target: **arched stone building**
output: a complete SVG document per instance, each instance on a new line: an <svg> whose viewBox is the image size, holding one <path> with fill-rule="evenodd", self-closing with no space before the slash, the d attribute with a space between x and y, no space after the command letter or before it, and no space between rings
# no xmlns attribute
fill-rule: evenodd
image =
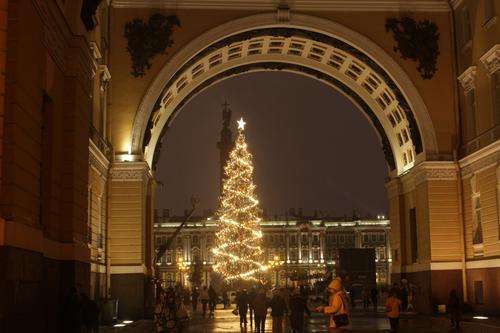
<svg viewBox="0 0 500 333"><path fill-rule="evenodd" d="M427 312L445 301L450 288L457 288L472 305L483 312L492 312L500 306L499 154L500 116L500 27L497 17L500 12L497 1L449 0L361 0L357 1L323 0L270 1L132 0L16 0L0 2L0 166L0 295L0 327L28 332L34 324L45 332L58 332L58 313L66 291L73 285L95 297L119 297L123 316L143 317L152 305L153 212L155 187L154 172L159 140L184 104L199 92L220 80L252 71L277 70L293 72L319 80L342 92L364 113L378 135L388 168L387 190L390 204L393 280L404 277L418 285L417 310ZM157 54L150 59L141 41L152 37ZM136 61L132 70L131 54ZM31 321L23 320L29 312Z"/></svg>

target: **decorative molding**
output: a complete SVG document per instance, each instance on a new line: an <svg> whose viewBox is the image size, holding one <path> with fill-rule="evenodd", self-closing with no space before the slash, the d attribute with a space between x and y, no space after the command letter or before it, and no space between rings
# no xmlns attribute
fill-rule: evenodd
<svg viewBox="0 0 500 333"><path fill-rule="evenodd" d="M459 161L460 169L461 174L463 178L470 176L486 167L494 165L499 163L500 159L500 141L496 141L488 146L465 157Z"/></svg>
<svg viewBox="0 0 500 333"><path fill-rule="evenodd" d="M110 171L110 176L112 181L145 181L147 177L151 177L150 169L146 162L113 162Z"/></svg>
<svg viewBox="0 0 500 333"><path fill-rule="evenodd" d="M500 69L500 44L496 44L481 57L480 60L483 64L487 70L490 76Z"/></svg>
<svg viewBox="0 0 500 333"><path fill-rule="evenodd" d="M106 90L110 80L111 79L111 75L107 65L101 65L99 66L100 80L100 89L103 93Z"/></svg>
<svg viewBox="0 0 500 333"><path fill-rule="evenodd" d="M422 263L418 263L409 265L405 265L401 267L394 265L392 267L392 273L407 273L420 272L433 271L456 270L461 270L463 266L463 263L459 261L454 261L450 262L440 262Z"/></svg>
<svg viewBox="0 0 500 333"><path fill-rule="evenodd" d="M452 161L425 161L415 166L412 172L415 176L415 185L417 185L427 181L443 181L456 180L457 178L458 165Z"/></svg>
<svg viewBox="0 0 500 333"><path fill-rule="evenodd" d="M418 62L417 69L423 79L432 79L437 69L437 61L439 54L439 37L438 26L433 22L428 20L416 21L410 17L405 16L400 19L396 18L387 18L385 26L386 31L391 31L396 44L393 48L395 52L399 51L403 59L410 59Z"/></svg>
<svg viewBox="0 0 500 333"><path fill-rule="evenodd" d="M492 17L483 25L483 29L486 31L487 31L497 23L498 19L498 18L496 15Z"/></svg>
<svg viewBox="0 0 500 333"><path fill-rule="evenodd" d="M127 44L126 51L130 54L132 62L132 70L131 74L135 77L141 77L145 75L145 71L152 66L151 59L158 54L164 54L169 47L174 43L171 38L175 26L180 26L180 23L176 15L172 15L166 16L158 13L150 16L146 23L142 19L136 18L126 23L124 31L124 35L127 40Z"/></svg>
<svg viewBox="0 0 500 333"><path fill-rule="evenodd" d="M289 6L292 10L299 11L404 11L447 12L450 10L446 0L342 0L290 0L282 2ZM155 8L178 9L201 9L224 10L272 10L276 8L277 1L271 0L183 0L112 0L112 6L118 8Z"/></svg>
<svg viewBox="0 0 500 333"><path fill-rule="evenodd" d="M90 165L95 167L104 178L107 179L108 172L110 164L110 162L94 143L90 138L89 141L89 161Z"/></svg>
<svg viewBox="0 0 500 333"><path fill-rule="evenodd" d="M458 80L461 84L464 90L464 93L468 93L470 91L475 88L475 80L477 69L476 71L476 66L471 66L465 70L458 78Z"/></svg>
<svg viewBox="0 0 500 333"><path fill-rule="evenodd" d="M474 260L470 260L466 262L466 268L469 269L493 269L500 268L500 258L488 259L484 258L486 259Z"/></svg>
<svg viewBox="0 0 500 333"><path fill-rule="evenodd" d="M451 5L452 5L453 9L455 10L462 4L463 0L449 0Z"/></svg>
<svg viewBox="0 0 500 333"><path fill-rule="evenodd" d="M145 265L111 265L110 268L110 274L147 274L148 271Z"/></svg>

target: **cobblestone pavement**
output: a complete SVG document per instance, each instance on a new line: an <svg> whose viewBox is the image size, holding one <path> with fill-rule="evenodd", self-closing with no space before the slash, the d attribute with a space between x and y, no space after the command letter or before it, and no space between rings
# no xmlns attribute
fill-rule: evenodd
<svg viewBox="0 0 500 333"><path fill-rule="evenodd" d="M215 318L203 318L201 314L196 313L192 318L183 333L249 333L254 332L253 327L249 323L246 329L239 326L239 317L232 314L230 309L218 309L215 314ZM401 318L401 333L437 333L458 332L451 328L449 320L444 317L435 317L419 315L403 314ZM378 312L370 311L364 311L360 309L354 309L351 314L351 320L352 324L347 332L357 333L390 332L388 321L382 308ZM153 322L149 320L141 320L122 328L102 327L101 333L155 333ZM470 321L464 321L462 325L461 333L500 333L500 325L493 321L486 322ZM313 313L311 317L306 319L306 327L305 332L309 333L320 332L327 332L328 317L320 314ZM266 333L271 332L272 322L269 315L266 324ZM286 323L285 328L285 332L290 332Z"/></svg>

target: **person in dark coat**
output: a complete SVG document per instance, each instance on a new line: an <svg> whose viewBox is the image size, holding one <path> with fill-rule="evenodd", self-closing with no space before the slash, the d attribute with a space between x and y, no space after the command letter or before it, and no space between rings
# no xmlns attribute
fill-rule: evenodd
<svg viewBox="0 0 500 333"><path fill-rule="evenodd" d="M68 292L63 303L61 327L63 332L76 333L81 333L82 315L82 307L81 300L79 296L75 287L71 287Z"/></svg>
<svg viewBox="0 0 500 333"><path fill-rule="evenodd" d="M214 312L216 307L217 301L218 296L216 291L215 290L212 285L209 288L208 292L209 298L209 308L210 314L209 312L209 317L214 317Z"/></svg>
<svg viewBox="0 0 500 333"><path fill-rule="evenodd" d="M264 290L259 290L256 295L253 302L254 313L255 323L255 333L265 333L265 322L267 314L268 308L270 305L269 299L266 296Z"/></svg>
<svg viewBox="0 0 500 333"><path fill-rule="evenodd" d="M290 312L290 320L291 326L293 333L302 333L304 325L304 312L310 317L310 312L307 306L307 302L305 298L300 295L300 291L297 289L295 289L292 294L289 300Z"/></svg>
<svg viewBox="0 0 500 333"><path fill-rule="evenodd" d="M89 299L85 293L81 293L82 307L82 313L83 331L86 333L99 333L99 308L97 304L94 300Z"/></svg>
<svg viewBox="0 0 500 333"><path fill-rule="evenodd" d="M460 323L462 316L461 305L461 301L455 289L454 289L450 291L447 307L448 307L448 311L450 315L451 324L455 329L460 330Z"/></svg>
<svg viewBox="0 0 500 333"><path fill-rule="evenodd" d="M254 318L254 311L253 302L256 296L256 292L255 288L253 288L249 291L248 295L249 305L250 323L252 325Z"/></svg>
<svg viewBox="0 0 500 333"><path fill-rule="evenodd" d="M244 325L246 328L247 324L247 320L248 304L249 302L247 293L245 289L243 289L243 290L237 297L237 307L240 317L240 327Z"/></svg>
<svg viewBox="0 0 500 333"><path fill-rule="evenodd" d="M197 308L199 293L196 287L193 287L191 295L192 307L193 315L196 312Z"/></svg>
<svg viewBox="0 0 500 333"><path fill-rule="evenodd" d="M280 294L278 290L276 290L270 303L271 307L271 314L273 321L272 333L283 333L283 320L284 314L286 310L286 304L284 298Z"/></svg>
<svg viewBox="0 0 500 333"><path fill-rule="evenodd" d="M371 294L371 301L374 307L375 312L377 310L378 300L378 291L376 287L373 287L370 292Z"/></svg>

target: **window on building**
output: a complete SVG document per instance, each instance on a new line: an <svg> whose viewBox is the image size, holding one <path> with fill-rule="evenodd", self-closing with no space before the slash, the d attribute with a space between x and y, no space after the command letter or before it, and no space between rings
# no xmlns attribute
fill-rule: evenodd
<svg viewBox="0 0 500 333"><path fill-rule="evenodd" d="M469 7L464 7L462 11L462 20L463 40L463 45L467 44L471 39L472 35L471 30L471 25L470 12L468 8Z"/></svg>
<svg viewBox="0 0 500 333"><path fill-rule="evenodd" d="M280 243L284 243L284 236L285 235L281 234L280 233L279 238Z"/></svg>
<svg viewBox="0 0 500 333"><path fill-rule="evenodd" d="M376 242L376 235L377 234L373 233L371 235L371 240L372 242Z"/></svg>
<svg viewBox="0 0 500 333"><path fill-rule="evenodd" d="M193 244L198 244L199 242L199 240L198 235L197 237L196 235L192 237Z"/></svg>
<svg viewBox="0 0 500 333"><path fill-rule="evenodd" d="M309 260L309 253L308 249L304 249L306 248L302 249L301 258L303 262Z"/></svg>
<svg viewBox="0 0 500 333"><path fill-rule="evenodd" d="M297 240L296 241L296 236L295 235L291 235L290 242L295 244Z"/></svg>
<svg viewBox="0 0 500 333"><path fill-rule="evenodd" d="M97 241L97 246L99 249L103 249L104 245L103 228L103 218L105 213L104 209L104 205L102 204L103 200L102 196L99 196L98 201L98 214Z"/></svg>
<svg viewBox="0 0 500 333"><path fill-rule="evenodd" d="M384 242L384 235L383 233L379 233L377 238L379 242Z"/></svg>
<svg viewBox="0 0 500 333"><path fill-rule="evenodd" d="M399 261L399 254L398 249L395 249L394 252L394 259L396 262Z"/></svg>
<svg viewBox="0 0 500 333"><path fill-rule="evenodd" d="M469 89L465 94L465 106L462 110L462 133L465 144L471 140L476 137L476 106L475 89Z"/></svg>
<svg viewBox="0 0 500 333"><path fill-rule="evenodd" d="M337 242L337 235L333 235L331 236L332 240L332 243L336 244Z"/></svg>
<svg viewBox="0 0 500 333"><path fill-rule="evenodd" d="M385 248L386 247L380 247L379 250L379 258L380 260L384 260L386 259Z"/></svg>
<svg viewBox="0 0 500 333"><path fill-rule="evenodd" d="M313 238L313 242L316 243L320 242L319 241L319 235L315 234L314 234Z"/></svg>
<svg viewBox="0 0 500 333"><path fill-rule="evenodd" d="M412 263L416 263L418 258L418 234L417 223L416 212L416 208L412 208L409 212L410 231L411 243L411 249Z"/></svg>
<svg viewBox="0 0 500 333"><path fill-rule="evenodd" d="M92 244L92 216L93 204L92 206L93 198L93 191L91 185L88 189L88 210L87 229L87 242L88 244Z"/></svg>
<svg viewBox="0 0 500 333"><path fill-rule="evenodd" d="M210 244L213 242L213 236L209 235L208 237L207 235L207 243Z"/></svg>
<svg viewBox="0 0 500 333"><path fill-rule="evenodd" d="M161 243L161 237L156 237L156 242L155 246L158 247Z"/></svg>
<svg viewBox="0 0 500 333"><path fill-rule="evenodd" d="M294 261L298 260L298 252L297 248L291 248L290 251L290 260Z"/></svg>
<svg viewBox="0 0 500 333"><path fill-rule="evenodd" d="M346 243L345 242L345 236L346 235L343 234L339 235L339 242L342 244Z"/></svg>
<svg viewBox="0 0 500 333"><path fill-rule="evenodd" d="M499 125L500 123L500 70L497 70L496 72L491 75L491 84L492 92L491 90L492 100L492 104L493 122L494 126Z"/></svg>
<svg viewBox="0 0 500 333"><path fill-rule="evenodd" d="M279 253L279 258L280 260L284 260L286 259L285 256L286 253L284 248L280 248Z"/></svg>
<svg viewBox="0 0 500 333"><path fill-rule="evenodd" d="M492 19L495 15L495 5L494 1L496 0L485 0L485 23Z"/></svg>
<svg viewBox="0 0 500 333"><path fill-rule="evenodd" d="M320 258L320 250L318 248L314 248L316 249L313 249L313 260L319 260Z"/></svg>
<svg viewBox="0 0 500 333"><path fill-rule="evenodd" d="M172 263L172 257L173 259L172 252L173 251L167 251L166 254L166 262L168 263Z"/></svg>
<svg viewBox="0 0 500 333"><path fill-rule="evenodd" d="M369 242L369 238L368 234L364 233L363 236L363 241L364 243L368 243Z"/></svg>
<svg viewBox="0 0 500 333"><path fill-rule="evenodd" d="M302 234L302 241L303 243L307 243L307 234L303 233L305 234Z"/></svg>
<svg viewBox="0 0 500 333"><path fill-rule="evenodd" d="M275 252L273 248L269 248L271 249L268 249L268 261L274 260Z"/></svg>
<svg viewBox="0 0 500 333"><path fill-rule="evenodd" d="M473 206L473 243L474 245L483 243L482 223L481 218L481 205L480 194L478 193L473 196L472 202Z"/></svg>
<svg viewBox="0 0 500 333"><path fill-rule="evenodd" d="M351 234L349 234L348 237L348 241L349 243L353 243L354 241L354 236Z"/></svg>

